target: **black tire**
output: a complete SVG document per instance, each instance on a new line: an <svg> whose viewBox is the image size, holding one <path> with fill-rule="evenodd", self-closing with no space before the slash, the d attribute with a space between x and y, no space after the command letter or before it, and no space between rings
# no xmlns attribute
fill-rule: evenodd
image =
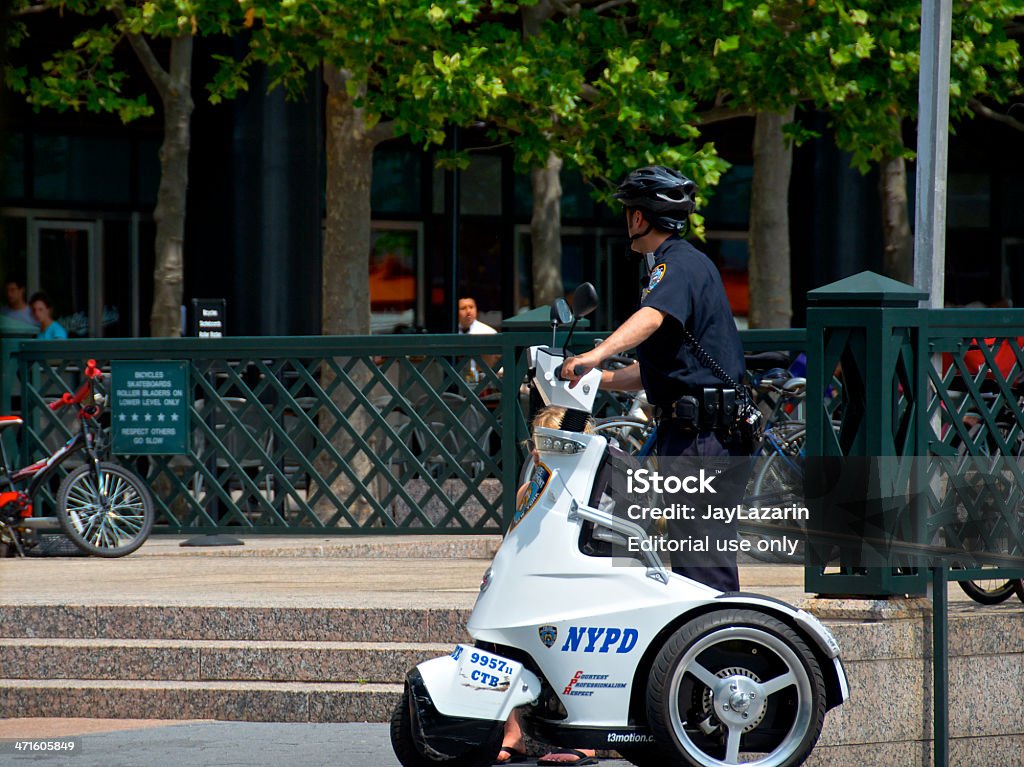
<svg viewBox="0 0 1024 767"><path fill-rule="evenodd" d="M1020 601L1024 602L1024 579L1016 579L1014 583L1014 589L1016 594Z"/></svg>
<svg viewBox="0 0 1024 767"><path fill-rule="evenodd" d="M390 725L390 735L394 753L403 767L491 767L500 752L503 733L500 728L496 730L496 736L489 741L478 746L458 757L450 759L434 759L420 752L412 736L412 725L408 689L406 689L393 712Z"/></svg>
<svg viewBox="0 0 1024 767"><path fill-rule="evenodd" d="M993 579L991 580L964 580L958 581L961 589L974 601L985 605L994 605L1002 603L1015 593L1018 581Z"/></svg>
<svg viewBox="0 0 1024 767"><path fill-rule="evenodd" d="M148 489L139 477L130 471L112 462L100 461L98 478L92 464L81 466L69 473L60 484L56 506L56 514L63 531L80 549L92 555L109 558L125 556L137 550L149 536L155 517L154 502Z"/></svg>
<svg viewBox="0 0 1024 767"><path fill-rule="evenodd" d="M666 755L664 751L653 745L635 745L631 746L616 746L616 750L623 759L638 767L664 767L664 765L671 764L671 757Z"/></svg>
<svg viewBox="0 0 1024 767"><path fill-rule="evenodd" d="M816 658L796 632L773 617L752 610L721 610L699 617L679 628L660 649L650 672L647 694L648 723L659 747L667 753L666 765L696 767L738 763L742 754L754 760L744 764L789 767L803 763L817 741L824 721L826 697L822 671Z"/></svg>

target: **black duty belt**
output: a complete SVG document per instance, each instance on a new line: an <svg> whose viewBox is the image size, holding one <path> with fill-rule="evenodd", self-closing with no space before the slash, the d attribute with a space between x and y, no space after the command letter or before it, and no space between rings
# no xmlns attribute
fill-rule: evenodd
<svg viewBox="0 0 1024 767"><path fill-rule="evenodd" d="M692 390L667 406L656 406L655 413L657 420L669 419L677 421L685 428L701 431L726 431L732 428L736 419L737 393L734 388L713 386Z"/></svg>

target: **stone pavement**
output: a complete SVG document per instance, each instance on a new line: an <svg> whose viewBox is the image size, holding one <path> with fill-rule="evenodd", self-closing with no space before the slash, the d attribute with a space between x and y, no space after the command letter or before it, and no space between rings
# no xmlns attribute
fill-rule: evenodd
<svg viewBox="0 0 1024 767"><path fill-rule="evenodd" d="M0 720L0 741L10 738L29 737L40 739L54 737L75 739L76 755L26 756L16 755L10 743L0 744L0 765L66 765L73 767L277 767L283 765L300 765L304 767L401 767L391 748L387 725L356 723L322 724L291 724L236 722L172 722L155 720L89 720L73 719L19 720ZM602 759L603 767L629 767L629 762L613 759ZM536 763L532 759L522 764L527 767Z"/></svg>
<svg viewBox="0 0 1024 767"><path fill-rule="evenodd" d="M472 608L481 577L501 540L495 536L392 536L343 538L316 536L248 537L243 546L217 547L181 547L184 536L159 536L152 538L135 553L122 559L78 558L40 558L0 560L0 604L116 604L185 605L206 604L252 606L398 607L402 606ZM741 587L794 603L804 598L802 567L748 564L741 567Z"/></svg>

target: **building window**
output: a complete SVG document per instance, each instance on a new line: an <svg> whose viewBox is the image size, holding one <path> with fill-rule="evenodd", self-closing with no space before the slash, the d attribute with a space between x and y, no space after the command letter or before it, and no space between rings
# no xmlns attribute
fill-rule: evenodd
<svg viewBox="0 0 1024 767"><path fill-rule="evenodd" d="M423 324L422 277L422 224L408 222L374 222L369 267L369 278L371 309L371 333L389 333L406 328L412 328Z"/></svg>
<svg viewBox="0 0 1024 767"><path fill-rule="evenodd" d="M421 167L422 153L411 149L400 150L376 149L373 155L372 209L375 213L417 215L421 212Z"/></svg>
<svg viewBox="0 0 1024 767"><path fill-rule="evenodd" d="M25 140L22 134L18 133L10 135L3 141L0 153L0 196L6 199L19 200L25 196L25 185L24 181L25 171L24 152Z"/></svg>
<svg viewBox="0 0 1024 767"><path fill-rule="evenodd" d="M33 157L35 172L33 183L33 196L39 200L55 201L128 203L131 199L131 152L129 143L121 140L73 136L37 136L33 137Z"/></svg>
<svg viewBox="0 0 1024 767"><path fill-rule="evenodd" d="M991 189L990 176L983 174L950 174L948 179L947 202L947 228L986 228L990 226L991 215Z"/></svg>

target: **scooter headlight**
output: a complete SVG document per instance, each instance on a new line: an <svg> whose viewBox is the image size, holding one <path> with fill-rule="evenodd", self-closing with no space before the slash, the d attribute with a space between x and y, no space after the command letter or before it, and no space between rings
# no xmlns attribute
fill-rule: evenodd
<svg viewBox="0 0 1024 767"><path fill-rule="evenodd" d="M586 445L580 442L569 439L542 435L538 435L535 439L536 449L542 453L551 453L574 454L581 452L585 449Z"/></svg>

